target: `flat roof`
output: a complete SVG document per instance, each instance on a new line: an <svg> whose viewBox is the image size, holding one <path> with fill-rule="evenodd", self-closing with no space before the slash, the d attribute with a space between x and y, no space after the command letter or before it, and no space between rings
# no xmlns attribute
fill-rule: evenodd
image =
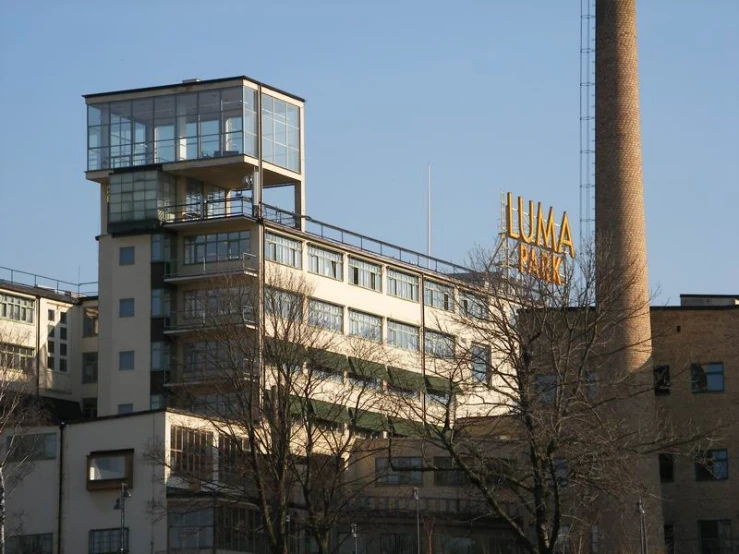
<svg viewBox="0 0 739 554"><path fill-rule="evenodd" d="M43 286L35 286L12 282L0 279L0 290L12 291L32 296L36 296L70 304L76 304L87 299L88 297L67 291L57 290Z"/></svg>
<svg viewBox="0 0 739 554"><path fill-rule="evenodd" d="M230 77L205 80L187 80L177 83L148 87L118 90L114 91L88 94L83 95L83 98L87 99L112 95L144 92L161 90L171 88L190 88L194 86L209 84L214 84L237 80L245 80L264 87L304 103L305 99L281 89L259 81L244 75Z"/></svg>

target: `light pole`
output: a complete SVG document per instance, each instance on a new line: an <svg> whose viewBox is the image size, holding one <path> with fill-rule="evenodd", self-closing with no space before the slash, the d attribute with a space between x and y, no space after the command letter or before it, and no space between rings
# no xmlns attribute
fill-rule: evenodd
<svg viewBox="0 0 739 554"><path fill-rule="evenodd" d="M640 524L640 554L647 554L647 544L646 521L646 514L643 503L641 494L637 503L637 512L639 516Z"/></svg>
<svg viewBox="0 0 739 554"><path fill-rule="evenodd" d="M353 538L354 544L354 554L358 554L358 540L357 525L353 523L351 525L351 533Z"/></svg>
<svg viewBox="0 0 739 554"><path fill-rule="evenodd" d="M125 503L126 499L131 498L131 494L126 483L121 483L121 492L120 497L116 499L114 509L120 510L121 514L120 535L120 554L123 554L127 551L125 542Z"/></svg>
<svg viewBox="0 0 739 554"><path fill-rule="evenodd" d="M420 501L419 496L418 487L413 487L413 498L415 499L416 507L416 523L417 545L417 554L421 554L421 545L420 522Z"/></svg>

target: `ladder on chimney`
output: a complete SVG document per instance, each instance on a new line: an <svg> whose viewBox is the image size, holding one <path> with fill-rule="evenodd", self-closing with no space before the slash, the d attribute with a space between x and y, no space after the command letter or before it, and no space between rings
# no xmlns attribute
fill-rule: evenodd
<svg viewBox="0 0 739 554"><path fill-rule="evenodd" d="M579 177L580 199L580 219L579 252L583 251L594 247L595 199L595 177L594 173L595 153L595 131L594 127L595 93L595 0L581 0L580 43L580 123L579 142L580 160Z"/></svg>

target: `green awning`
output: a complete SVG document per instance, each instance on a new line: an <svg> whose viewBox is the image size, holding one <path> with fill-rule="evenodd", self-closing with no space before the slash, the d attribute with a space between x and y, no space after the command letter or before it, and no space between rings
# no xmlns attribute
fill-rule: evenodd
<svg viewBox="0 0 739 554"><path fill-rule="evenodd" d="M415 422L408 420L397 418L390 418L390 423L394 434L401 436L421 436L423 433L423 424L420 422Z"/></svg>
<svg viewBox="0 0 739 554"><path fill-rule="evenodd" d="M387 429L386 419L384 415L379 413L362 410L352 410L353 418L353 423L359 428L372 431L383 431Z"/></svg>
<svg viewBox="0 0 739 554"><path fill-rule="evenodd" d="M388 367L389 377L388 384L404 389L425 392L426 390L426 386L423 375L421 373L390 366Z"/></svg>
<svg viewBox="0 0 739 554"><path fill-rule="evenodd" d="M265 339L264 346L265 357L268 362L284 364L284 363L297 365L302 363L307 356L306 348L299 344L293 343L280 339L269 337Z"/></svg>
<svg viewBox="0 0 739 554"><path fill-rule="evenodd" d="M313 413L317 419L338 423L351 423L351 418L346 406L313 399L310 402Z"/></svg>
<svg viewBox="0 0 739 554"><path fill-rule="evenodd" d="M325 369L338 372L342 372L349 367L347 356L332 352L321 350L314 348L308 348L308 358L310 362L319 368Z"/></svg>
<svg viewBox="0 0 739 554"><path fill-rule="evenodd" d="M355 357L349 357L350 370L357 375L365 377L370 377L387 381L389 380L387 370L385 365L360 359Z"/></svg>
<svg viewBox="0 0 739 554"><path fill-rule="evenodd" d="M428 375L425 378L428 392L445 395L449 393L450 387L455 394L460 392L460 385L456 382L451 382L447 379Z"/></svg>

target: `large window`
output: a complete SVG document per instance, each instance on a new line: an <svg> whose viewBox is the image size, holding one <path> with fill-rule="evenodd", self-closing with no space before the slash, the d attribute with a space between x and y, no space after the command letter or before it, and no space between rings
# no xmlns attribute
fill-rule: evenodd
<svg viewBox="0 0 739 554"><path fill-rule="evenodd" d="M285 320L292 321L302 321L302 300L299 295L291 292L270 288L265 288L265 309L266 313L276 315Z"/></svg>
<svg viewBox="0 0 739 554"><path fill-rule="evenodd" d="M314 299L310 299L308 305L308 324L337 332L343 332L343 307Z"/></svg>
<svg viewBox="0 0 739 554"><path fill-rule="evenodd" d="M479 319L487 319L488 315L488 308L486 298L476 296L465 292L460 292L460 313L463 315Z"/></svg>
<svg viewBox="0 0 739 554"><path fill-rule="evenodd" d="M150 220L164 220L174 204L174 186L175 182L173 176L159 171L139 171L124 173L114 173L109 177L108 200L108 223L113 224L124 222Z"/></svg>
<svg viewBox="0 0 739 554"><path fill-rule="evenodd" d="M343 255L332 251L322 249L309 244L308 249L309 272L339 280L343 280Z"/></svg>
<svg viewBox="0 0 739 554"><path fill-rule="evenodd" d="M213 433L176 426L172 426L170 433L170 462L173 473L181 475L202 478L208 478L212 475L213 467L213 454L212 449Z"/></svg>
<svg viewBox="0 0 739 554"><path fill-rule="evenodd" d="M357 259L349 256L349 282L354 285L377 291L381 291L381 266Z"/></svg>
<svg viewBox="0 0 739 554"><path fill-rule="evenodd" d="M300 172L300 108L296 106L263 93L262 95L262 154L264 160L295 172Z"/></svg>
<svg viewBox="0 0 739 554"><path fill-rule="evenodd" d="M27 372L33 371L35 358L33 348L7 343L0 343L0 369L10 369Z"/></svg>
<svg viewBox="0 0 739 554"><path fill-rule="evenodd" d="M82 354L82 384L98 383L98 352L86 352Z"/></svg>
<svg viewBox="0 0 739 554"><path fill-rule="evenodd" d="M178 552L188 552L211 551L213 544L214 521L212 508L195 509L191 506L186 506L182 508L176 508L168 514L170 537L169 543L172 549Z"/></svg>
<svg viewBox="0 0 739 554"><path fill-rule="evenodd" d="M122 552L129 552L128 536L129 532L128 527L124 528L123 539L124 543L121 547L121 530L119 526L118 528L90 530L88 540L88 554L119 554Z"/></svg>
<svg viewBox="0 0 739 554"><path fill-rule="evenodd" d="M256 156L256 94L253 89L237 86L217 90L150 97L124 101L95 103L88 106L88 170L95 170L225 156L243 153Z"/></svg>
<svg viewBox="0 0 739 554"><path fill-rule="evenodd" d="M418 352L419 347L419 340L420 332L418 327L413 326L394 321L388 320L387 325L387 345Z"/></svg>
<svg viewBox="0 0 739 554"><path fill-rule="evenodd" d="M134 450L120 450L118 451L107 451L93 452L87 456L87 486L88 490L101 490L103 489L120 490L121 484L125 483L128 487L133 488L133 462Z"/></svg>
<svg viewBox="0 0 739 554"><path fill-rule="evenodd" d="M417 302L418 298L419 281L418 277L397 271L392 269L387 269L387 292L389 295Z"/></svg>
<svg viewBox="0 0 739 554"><path fill-rule="evenodd" d="M34 323L35 304L35 300L8 294L0 294L0 318L8 319L28 323Z"/></svg>
<svg viewBox="0 0 739 554"><path fill-rule="evenodd" d="M380 317L349 309L350 335L357 336L370 340L380 342L382 335L382 320Z"/></svg>
<svg viewBox="0 0 739 554"><path fill-rule="evenodd" d="M659 453L659 459L660 481L663 483L674 482L674 455L669 453Z"/></svg>
<svg viewBox="0 0 739 554"><path fill-rule="evenodd" d="M14 435L6 437L6 450L8 453L8 461L13 462L20 462L44 460L51 460L56 458L57 442L55 433L35 433L37 434Z"/></svg>
<svg viewBox="0 0 739 554"><path fill-rule="evenodd" d="M453 358L455 353L455 344L454 337L444 334L427 330L424 333L424 343L426 354L439 358Z"/></svg>
<svg viewBox="0 0 739 554"><path fill-rule="evenodd" d="M423 465L423 461L421 457L394 457L390 459L382 457L383 458L375 458L375 474L378 484L385 485L423 485L423 474L421 470Z"/></svg>
<svg viewBox="0 0 739 554"><path fill-rule="evenodd" d="M9 537L5 546L5 554L53 554L53 533L44 533L42 534L18 535Z"/></svg>
<svg viewBox="0 0 739 554"><path fill-rule="evenodd" d="M424 301L425 305L448 311L453 311L453 289L451 286L445 285L431 281L424 281Z"/></svg>
<svg viewBox="0 0 739 554"><path fill-rule="evenodd" d="M702 451L697 454L695 462L695 470L696 480L702 481L713 480L728 480L728 454L726 449L712 449L710 450Z"/></svg>
<svg viewBox="0 0 739 554"><path fill-rule="evenodd" d="M266 259L285 265L297 268L302 268L302 243L299 241L271 233L265 233L265 255Z"/></svg>
<svg viewBox="0 0 739 554"><path fill-rule="evenodd" d="M184 238L184 264L189 264L222 262L238 260L251 251L250 238L250 231L246 230L190 236Z"/></svg>
<svg viewBox="0 0 739 554"><path fill-rule="evenodd" d="M699 364L695 363L691 365L691 391L694 393L719 392L724 392L724 366L722 362L710 362L712 363Z"/></svg>

